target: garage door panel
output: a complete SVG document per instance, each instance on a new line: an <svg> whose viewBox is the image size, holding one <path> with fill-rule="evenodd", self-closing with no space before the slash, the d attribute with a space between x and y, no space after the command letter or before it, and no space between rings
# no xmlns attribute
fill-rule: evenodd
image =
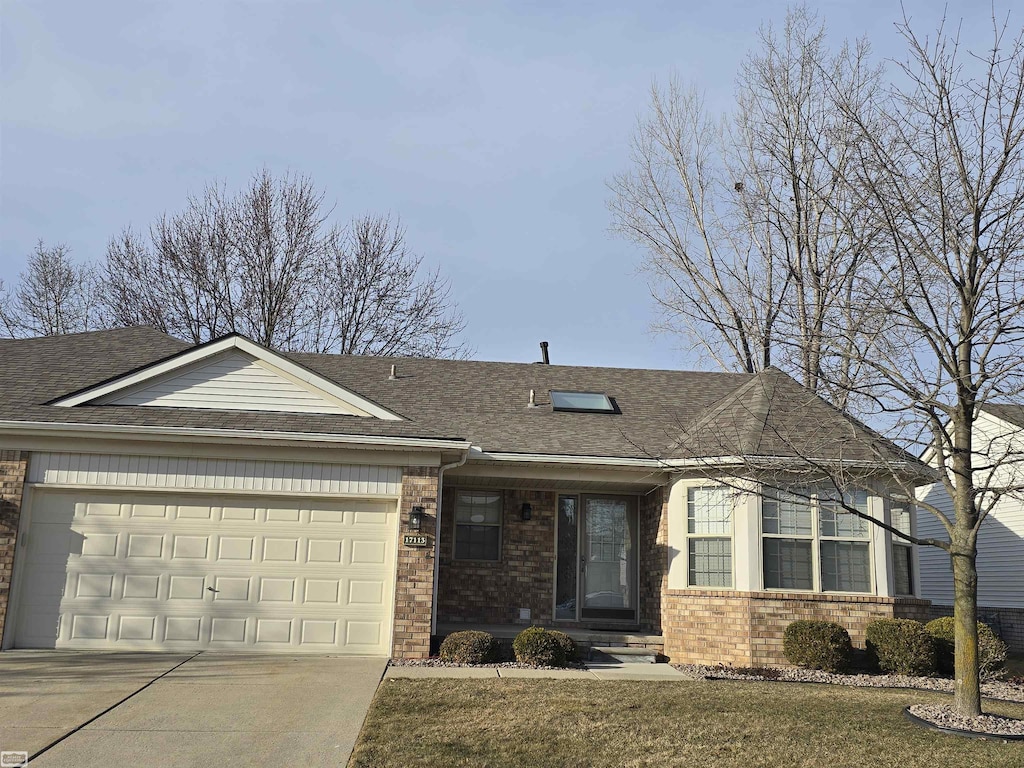
<svg viewBox="0 0 1024 768"><path fill-rule="evenodd" d="M393 503L379 501L245 500L195 496L184 500L164 494L130 494L36 490L15 635L18 647L117 648L259 648L383 654L389 651L396 543L397 512Z"/></svg>

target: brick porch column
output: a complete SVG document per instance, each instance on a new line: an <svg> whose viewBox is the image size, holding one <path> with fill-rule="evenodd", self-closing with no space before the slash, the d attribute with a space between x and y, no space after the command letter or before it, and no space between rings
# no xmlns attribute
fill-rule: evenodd
<svg viewBox="0 0 1024 768"><path fill-rule="evenodd" d="M10 596L16 542L18 533L28 458L28 454L20 451L2 450L0 454L0 639L3 635Z"/></svg>
<svg viewBox="0 0 1024 768"><path fill-rule="evenodd" d="M404 470L401 495L395 600L395 612L393 630L393 657L398 658L424 658L429 656L433 594L434 558L436 554L436 543L434 539L436 524L438 488L438 467L411 467ZM420 534L427 536L430 545L422 549L402 545L402 537L410 531L409 518L413 506L423 506L424 514Z"/></svg>

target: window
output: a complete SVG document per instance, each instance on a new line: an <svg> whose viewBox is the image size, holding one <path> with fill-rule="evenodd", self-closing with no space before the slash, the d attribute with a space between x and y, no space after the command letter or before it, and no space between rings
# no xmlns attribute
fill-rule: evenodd
<svg viewBox="0 0 1024 768"><path fill-rule="evenodd" d="M766 493L762 499L762 515L764 588L808 590L813 589L813 564L812 560L813 530L812 510L809 502L800 496L808 494L807 489L795 489L790 493L775 491Z"/></svg>
<svg viewBox="0 0 1024 768"><path fill-rule="evenodd" d="M616 407L608 396L604 393L565 391L550 390L550 394L553 410L561 412L604 413L616 413Z"/></svg>
<svg viewBox="0 0 1024 768"><path fill-rule="evenodd" d="M729 489L724 487L700 487L688 489L687 510L687 533L688 585L692 587L732 587L732 500Z"/></svg>
<svg viewBox="0 0 1024 768"><path fill-rule="evenodd" d="M912 596L914 592L913 563L913 545L909 542L893 535L892 540L892 559L894 579L894 594L904 596ZM894 500L890 503L891 525L898 530L909 535L913 534L911 521L912 511L911 505L905 500Z"/></svg>
<svg viewBox="0 0 1024 768"><path fill-rule="evenodd" d="M455 533L454 558L462 560L483 560L500 561L501 547L502 498L500 493L476 492L478 493L459 493L456 498L455 515Z"/></svg>
<svg viewBox="0 0 1024 768"><path fill-rule="evenodd" d="M762 547L764 587L768 589L813 590L862 593L871 591L871 563L868 522L843 508L838 495L824 488L802 487L784 491L766 490L762 497ZM868 513L868 497L866 491L857 491L845 495L841 500L861 512Z"/></svg>
<svg viewBox="0 0 1024 768"><path fill-rule="evenodd" d="M818 492L818 512L820 544L821 591L871 592L869 522L845 510L841 505L839 495ZM859 490L844 495L841 501L863 513L868 514L868 497L866 491Z"/></svg>

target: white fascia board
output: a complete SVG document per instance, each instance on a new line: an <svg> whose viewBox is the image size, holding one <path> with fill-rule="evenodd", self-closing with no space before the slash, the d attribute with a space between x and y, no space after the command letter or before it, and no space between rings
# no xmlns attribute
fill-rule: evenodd
<svg viewBox="0 0 1024 768"><path fill-rule="evenodd" d="M474 445L470 451L470 460L503 462L617 466L667 470L680 469L740 467L755 463L759 465L777 465L781 468L798 464L827 466L836 464L835 460L819 459L802 460L791 457L761 457L727 456L675 459L640 458L576 455L487 452ZM909 468L909 465L884 465L873 462L844 460L838 463L846 469L884 469Z"/></svg>
<svg viewBox="0 0 1024 768"><path fill-rule="evenodd" d="M373 417L390 421L401 421L402 417L333 382L242 336L233 335L216 340L129 374L54 402L54 406L71 407L90 402L119 391L132 388L231 349L236 349L286 372L293 377L336 398L349 403Z"/></svg>
<svg viewBox="0 0 1024 768"><path fill-rule="evenodd" d="M487 452L475 446L470 449L469 460L509 463L592 465L629 467L648 469L655 468L662 469L666 466L664 462L654 459L573 455L496 452Z"/></svg>
<svg viewBox="0 0 1024 768"><path fill-rule="evenodd" d="M0 434L6 433L36 436L55 436L136 439L160 439L178 442L220 442L238 440L316 443L355 446L369 448L398 448L412 450L436 450L469 451L470 443L459 440L362 435L197 428L55 422L33 422L2 420L0 424Z"/></svg>
<svg viewBox="0 0 1024 768"><path fill-rule="evenodd" d="M858 460L839 460L823 458L804 458L779 456L722 456L714 457L663 460L661 466L670 469L737 467L752 466L753 471L769 468L784 470L789 467L805 469L817 466L839 468L849 470L861 470L891 472L903 472L923 480L920 470L909 462L895 462L887 463Z"/></svg>

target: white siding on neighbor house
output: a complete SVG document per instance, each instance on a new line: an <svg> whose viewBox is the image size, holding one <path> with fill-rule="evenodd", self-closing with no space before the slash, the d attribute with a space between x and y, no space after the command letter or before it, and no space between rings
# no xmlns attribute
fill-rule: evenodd
<svg viewBox="0 0 1024 768"><path fill-rule="evenodd" d="M28 480L33 483L126 488L212 490L326 495L399 496L403 472L401 467L232 459L33 452L30 459Z"/></svg>
<svg viewBox="0 0 1024 768"><path fill-rule="evenodd" d="M303 383L297 382L285 374L241 351L231 350L155 381L144 384L133 390L118 393L102 401L109 404L122 405L292 412L297 413L321 413L366 416L366 412Z"/></svg>
<svg viewBox="0 0 1024 768"><path fill-rule="evenodd" d="M943 605L952 605L952 575L949 555L944 551L934 547L918 547L920 567L920 591L922 597ZM949 539L945 529L936 517L924 507L919 507L916 512L918 537L924 538ZM933 484L917 489L917 499L933 505L952 518L952 501L941 484Z"/></svg>
<svg viewBox="0 0 1024 768"><path fill-rule="evenodd" d="M980 529L978 540L979 606L990 608L1024 608L1024 499L1007 496L1000 500ZM922 596L938 604L951 605L953 598L952 573L949 554L933 547L920 547ZM998 439L999 434L1004 434L1015 428L983 413L977 424L975 450L981 452L994 451L993 460L998 460L1006 455L1005 441ZM952 502L941 483L918 489L918 498L931 503L953 518ZM918 509L918 529L922 537L949 538L940 522L924 509ZM1004 483L1019 482L1004 470L997 482Z"/></svg>

